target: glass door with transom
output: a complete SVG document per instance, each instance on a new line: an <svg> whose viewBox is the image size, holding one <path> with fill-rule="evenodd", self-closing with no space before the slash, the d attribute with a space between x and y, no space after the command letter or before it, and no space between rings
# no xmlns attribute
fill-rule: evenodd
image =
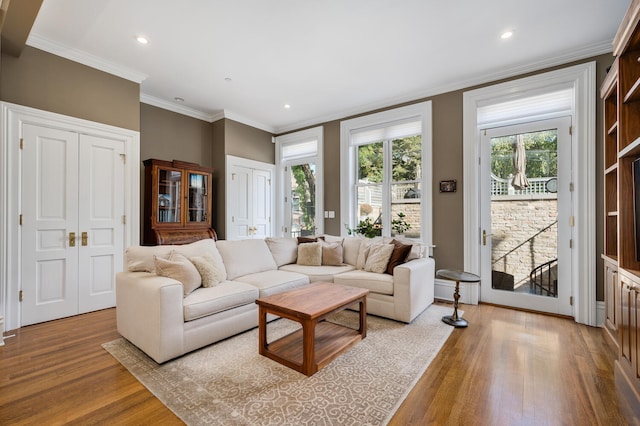
<svg viewBox="0 0 640 426"><path fill-rule="evenodd" d="M288 161L285 167L285 222L288 235L292 237L307 236L315 235L319 218L316 215L317 206L316 199L316 163L314 159L306 158L304 159Z"/></svg>
<svg viewBox="0 0 640 426"><path fill-rule="evenodd" d="M565 117L504 127L481 130L481 175L481 300L491 303L571 316L571 232L572 228L571 175L571 117Z"/></svg>

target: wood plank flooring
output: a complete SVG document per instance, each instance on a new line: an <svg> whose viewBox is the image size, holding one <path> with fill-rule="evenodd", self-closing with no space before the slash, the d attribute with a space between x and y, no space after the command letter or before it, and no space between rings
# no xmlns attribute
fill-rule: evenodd
<svg viewBox="0 0 640 426"><path fill-rule="evenodd" d="M620 413L614 384L613 361L616 354L601 329L578 325L571 320L486 305L463 305L464 317L471 323L467 329L456 329L391 421L390 425L538 425L542 424L585 425L628 425ZM0 347L0 424L102 424L169 425L182 423L99 345L117 338L114 308L89 314L21 328Z"/></svg>

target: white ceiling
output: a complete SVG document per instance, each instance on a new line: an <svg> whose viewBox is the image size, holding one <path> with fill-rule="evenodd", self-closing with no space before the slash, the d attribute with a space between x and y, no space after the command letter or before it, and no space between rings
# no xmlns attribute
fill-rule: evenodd
<svg viewBox="0 0 640 426"><path fill-rule="evenodd" d="M630 2L626 0L470 0L447 1L423 0L181 0L44 0L27 44L141 83L141 101L211 121L224 116L276 133L482 83L611 51L611 42ZM145 47L134 39L139 34L150 39ZM515 34L506 41L499 37L507 29ZM184 103L175 102L174 97L184 98Z"/></svg>

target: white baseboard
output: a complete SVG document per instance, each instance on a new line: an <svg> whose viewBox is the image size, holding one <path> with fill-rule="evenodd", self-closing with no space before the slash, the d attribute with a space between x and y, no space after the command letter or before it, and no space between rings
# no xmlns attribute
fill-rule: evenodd
<svg viewBox="0 0 640 426"><path fill-rule="evenodd" d="M598 327L602 327L604 323L605 319L605 302L603 301L596 301L596 326Z"/></svg>
<svg viewBox="0 0 640 426"><path fill-rule="evenodd" d="M468 304L477 305L479 300L479 283L470 283L460 282L460 298L458 302ZM453 281L441 279L435 279L435 298L441 300L453 301L453 296L455 289L455 282Z"/></svg>

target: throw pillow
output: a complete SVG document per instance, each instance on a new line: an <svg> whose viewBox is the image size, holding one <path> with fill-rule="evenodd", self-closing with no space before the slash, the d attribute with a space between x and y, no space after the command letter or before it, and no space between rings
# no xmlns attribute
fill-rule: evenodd
<svg viewBox="0 0 640 426"><path fill-rule="evenodd" d="M172 250L167 260L155 255L154 259L156 274L162 276L171 278L183 283L183 292L185 296L189 294L201 285L201 278L200 274L192 262L183 255Z"/></svg>
<svg viewBox="0 0 640 426"><path fill-rule="evenodd" d="M296 263L297 258L298 244L297 240L295 238L281 237L266 237L265 241L278 267L288 264Z"/></svg>
<svg viewBox="0 0 640 426"><path fill-rule="evenodd" d="M343 264L343 247L341 242L333 242L331 243L321 243L322 249L322 260L321 258L322 265L326 265L339 266Z"/></svg>
<svg viewBox="0 0 640 426"><path fill-rule="evenodd" d="M311 243L306 243L298 245L297 265L317 266L321 266L322 262L322 249L321 244L317 242Z"/></svg>
<svg viewBox="0 0 640 426"><path fill-rule="evenodd" d="M408 255L412 248L412 245L404 244L394 239L390 243L394 245L394 249L388 263L386 273L393 275L393 271L395 267L405 262Z"/></svg>
<svg viewBox="0 0 640 426"><path fill-rule="evenodd" d="M392 253L395 246L391 244L377 244L370 246L367 258L364 269L366 271L378 273L384 273Z"/></svg>
<svg viewBox="0 0 640 426"><path fill-rule="evenodd" d="M318 240L318 238L314 237L297 237L298 244L308 243L317 242Z"/></svg>
<svg viewBox="0 0 640 426"><path fill-rule="evenodd" d="M225 280L225 274L216 265L215 259L209 254L206 254L201 256L196 256L189 259L194 265L201 276L202 286L206 288L214 286Z"/></svg>

